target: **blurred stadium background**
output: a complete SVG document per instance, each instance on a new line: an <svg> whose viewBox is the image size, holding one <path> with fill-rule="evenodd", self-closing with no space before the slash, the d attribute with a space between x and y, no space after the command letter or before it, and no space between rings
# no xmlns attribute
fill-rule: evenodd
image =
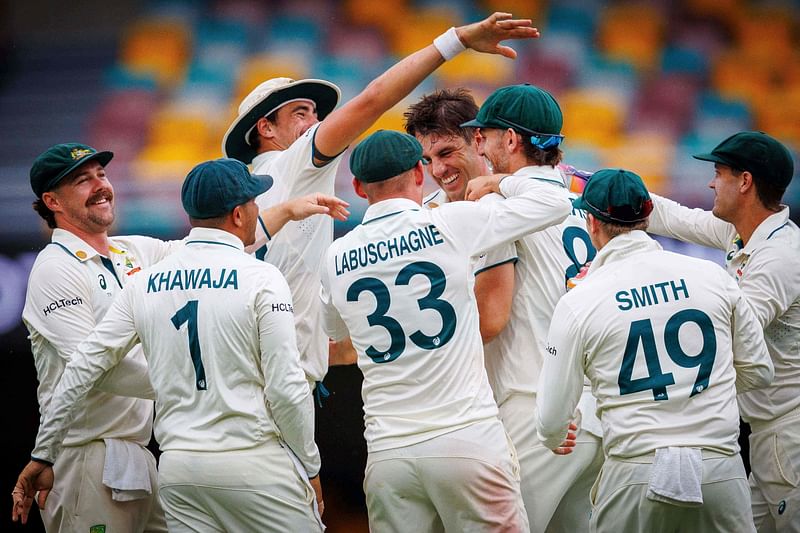
<svg viewBox="0 0 800 533"><path fill-rule="evenodd" d="M706 186L713 173L712 164L692 160L691 154L708 150L733 132L748 129L764 130L785 142L797 156L800 139L800 0L653 0L649 1L545 0L235 0L79 1L7 0L0 4L0 177L0 340L5 345L6 449L11 449L0 487L9 489L33 442L37 419L34 370L20 317L29 267L36 253L49 239L45 226L32 209L28 173L33 158L53 143L77 141L116 152L108 171L117 192L117 234L138 233L167 238L182 238L189 226L179 202L179 187L187 171L200 161L221 156L220 141L243 96L262 80L277 76L325 78L341 86L344 102L399 58L427 44L447 27L477 20L498 9L532 19L542 32L540 40L512 44L519 54L517 61L466 52L441 68L402 103L381 118L374 128L402 129L402 112L421 95L440 87L468 86L480 102L497 86L527 82L547 88L557 97L565 114L565 162L585 170L619 165L637 171L653 190L693 206L710 207L714 195ZM325 382L334 394L318 412L329 531L365 529L361 484L364 456L357 368L333 369ZM339 169L337 192L354 204L351 220L336 227L340 234L359 222L365 206L351 192L349 167L345 161ZM795 179L784 200L791 205L795 222L800 212L800 180ZM719 260L718 252L666 242L669 247Z"/></svg>

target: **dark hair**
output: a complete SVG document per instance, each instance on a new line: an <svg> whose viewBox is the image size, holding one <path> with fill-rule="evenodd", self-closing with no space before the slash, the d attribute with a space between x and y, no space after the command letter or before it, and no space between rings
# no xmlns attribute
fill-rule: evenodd
<svg viewBox="0 0 800 533"><path fill-rule="evenodd" d="M467 142L471 141L474 128L462 128L461 124L475 118L478 112L478 107L469 91L463 87L454 89L442 89L424 96L420 101L410 106L404 114L406 132L412 135L423 135L437 134L458 135L464 138Z"/></svg>
<svg viewBox="0 0 800 533"><path fill-rule="evenodd" d="M757 196L759 200L765 208L775 211L779 210L781 200L788 186L781 185L772 180L768 179L749 171L751 173ZM731 172L736 178L740 177L744 170L739 168L731 167Z"/></svg>
<svg viewBox="0 0 800 533"><path fill-rule="evenodd" d="M46 221L49 228L53 229L57 227L54 214L45 204L41 198L37 198L32 204L33 209Z"/></svg>
<svg viewBox="0 0 800 533"><path fill-rule="evenodd" d="M523 151L528 163L538 166L549 166L554 167L562 161L563 153L559 147L554 147L543 150L534 146L526 137L526 135L518 132L523 137Z"/></svg>

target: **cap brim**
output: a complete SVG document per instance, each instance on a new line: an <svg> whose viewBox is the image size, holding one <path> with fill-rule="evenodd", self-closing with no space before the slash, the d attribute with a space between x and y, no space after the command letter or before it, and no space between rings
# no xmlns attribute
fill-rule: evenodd
<svg viewBox="0 0 800 533"><path fill-rule="evenodd" d="M249 110L234 121L224 136L222 144L222 151L225 157L233 158L249 164L257 154L256 150L245 141L245 133L252 128L261 117L281 104L290 100L305 98L315 102L318 119L322 120L337 106L340 96L340 92L337 86L324 80L308 79L293 82L279 89L269 93Z"/></svg>
<svg viewBox="0 0 800 533"><path fill-rule="evenodd" d="M474 119L461 124L460 123L460 127L465 128L463 127L468 127L483 128L487 127L486 125L480 122L476 119Z"/></svg>
<svg viewBox="0 0 800 533"><path fill-rule="evenodd" d="M572 204L575 209L579 209L585 211L589 210L590 208L583 200L583 196L580 196L572 200Z"/></svg>
<svg viewBox="0 0 800 533"><path fill-rule="evenodd" d="M274 182L272 176L268 175L257 175L253 174L252 177L254 178L253 187L250 191L254 198L267 191L271 188Z"/></svg>
<svg viewBox="0 0 800 533"><path fill-rule="evenodd" d="M49 182L46 186L43 192L46 192L53 189L65 177L82 165L90 161L95 160L102 166L105 167L110 162L114 155L112 151L100 151L88 155L75 161L72 165L64 170Z"/></svg>
<svg viewBox="0 0 800 533"><path fill-rule="evenodd" d="M699 160L712 162L719 163L729 166L735 167L736 165L733 161L718 154L708 153L702 154L696 154L691 157Z"/></svg>

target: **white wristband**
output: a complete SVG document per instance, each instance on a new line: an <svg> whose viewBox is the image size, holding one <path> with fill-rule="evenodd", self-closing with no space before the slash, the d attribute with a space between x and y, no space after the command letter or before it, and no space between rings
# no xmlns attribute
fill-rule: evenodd
<svg viewBox="0 0 800 533"><path fill-rule="evenodd" d="M466 50L466 46L461 41L458 36L454 27L451 27L444 33L434 39L433 44L437 49L445 60L449 60L465 50Z"/></svg>

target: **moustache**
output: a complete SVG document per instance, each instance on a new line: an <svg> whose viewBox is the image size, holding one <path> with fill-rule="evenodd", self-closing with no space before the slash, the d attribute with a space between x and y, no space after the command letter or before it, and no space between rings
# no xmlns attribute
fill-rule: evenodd
<svg viewBox="0 0 800 533"><path fill-rule="evenodd" d="M87 199L86 205L88 206L97 202L101 200L107 200L108 202L112 202L114 196L112 191L108 189L103 189L94 194Z"/></svg>

